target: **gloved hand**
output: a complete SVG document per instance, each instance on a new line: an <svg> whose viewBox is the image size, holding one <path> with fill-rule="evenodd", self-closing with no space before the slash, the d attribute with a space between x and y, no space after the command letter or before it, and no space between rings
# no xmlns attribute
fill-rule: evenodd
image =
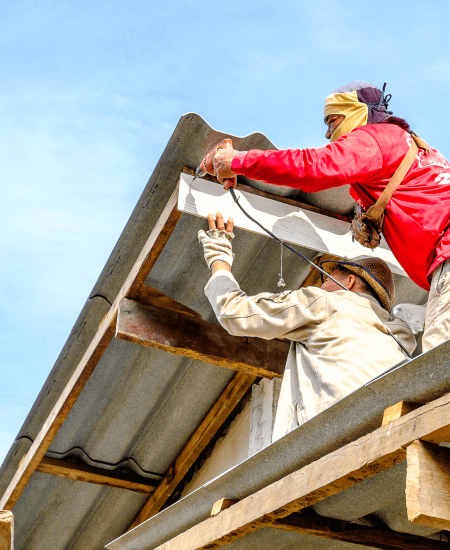
<svg viewBox="0 0 450 550"><path fill-rule="evenodd" d="M217 212L215 219L213 214L207 214L209 231L200 230L198 234L199 241L203 244L205 261L210 269L213 263L218 260L225 262L231 267L233 262L234 256L231 243L234 237L233 230L233 220L230 216L227 221L226 228L224 221L222 212Z"/></svg>
<svg viewBox="0 0 450 550"><path fill-rule="evenodd" d="M214 261L220 260L226 262L231 267L233 262L234 256L232 252L232 247L231 242L234 238L234 234L232 232L228 232L223 229L211 229L206 232L203 230L198 231L198 237L201 244L203 244L205 260L210 270Z"/></svg>

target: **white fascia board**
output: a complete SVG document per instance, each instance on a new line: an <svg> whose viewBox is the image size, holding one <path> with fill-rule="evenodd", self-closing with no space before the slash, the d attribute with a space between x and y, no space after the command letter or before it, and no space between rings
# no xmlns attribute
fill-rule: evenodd
<svg viewBox="0 0 450 550"><path fill-rule="evenodd" d="M352 240L350 226L347 222L254 194L236 190L240 203L247 212L280 239L288 243L314 250L321 253L329 253L349 260L359 256L377 256L387 262L393 273L405 276L407 275L394 256L383 238L380 246L373 251ZM226 221L229 216L233 217L235 226L248 231L267 236L262 229L246 217L235 203L230 193L224 190L222 186L181 172L179 188L178 210L204 218L210 213L222 212Z"/></svg>

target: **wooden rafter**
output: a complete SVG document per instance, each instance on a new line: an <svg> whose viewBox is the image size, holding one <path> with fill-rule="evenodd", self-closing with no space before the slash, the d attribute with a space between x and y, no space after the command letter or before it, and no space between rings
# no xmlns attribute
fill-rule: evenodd
<svg viewBox="0 0 450 550"><path fill-rule="evenodd" d="M135 477L117 473L113 471L91 466L77 464L63 460L44 457L36 469L39 472L58 476L74 480L123 489L149 495L154 492L158 480L147 480L143 478L138 482Z"/></svg>
<svg viewBox="0 0 450 550"><path fill-rule="evenodd" d="M116 337L125 340L208 363L266 378L282 377L289 348L289 343L276 340L265 340L258 338L233 337L220 326L176 312L164 310L150 306L146 306L130 299L122 299L119 309L116 332Z"/></svg>
<svg viewBox="0 0 450 550"><path fill-rule="evenodd" d="M256 378L244 373L238 372L209 412L169 469L156 489L129 527L130 530L157 513L158 513L204 449L226 420L244 396Z"/></svg>
<svg viewBox="0 0 450 550"><path fill-rule="evenodd" d="M406 448L417 439L438 443L450 440L450 395L446 395L343 447L331 453L240 501L215 517L206 520L158 547L158 550L212 550L230 543L254 531L321 501L392 466L406 458Z"/></svg>
<svg viewBox="0 0 450 550"><path fill-rule="evenodd" d="M161 309L179 313L200 319L202 318L198 312L171 298L155 288L143 284L136 293L136 301L142 304L156 307Z"/></svg>
<svg viewBox="0 0 450 550"><path fill-rule="evenodd" d="M43 458L51 443L102 356L108 345L114 336L117 313L120 301L124 297L135 298L139 289L144 282L181 216L181 212L177 210L178 185L177 185L123 285L109 311L100 324L98 330L82 358L27 453L22 459L16 472L0 500L0 508L11 510L34 472Z"/></svg>
<svg viewBox="0 0 450 550"><path fill-rule="evenodd" d="M273 521L268 527L326 539L356 544L382 550L443 550L449 547L447 543L409 534L399 533L388 529L382 530L371 527L333 519L317 516L297 514Z"/></svg>

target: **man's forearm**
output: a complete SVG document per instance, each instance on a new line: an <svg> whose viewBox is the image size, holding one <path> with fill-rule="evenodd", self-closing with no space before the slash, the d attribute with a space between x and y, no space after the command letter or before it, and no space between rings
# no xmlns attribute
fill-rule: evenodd
<svg viewBox="0 0 450 550"><path fill-rule="evenodd" d="M231 268L228 263L220 260L215 260L217 261L214 261L211 268L212 270L212 274L213 274L220 270L225 270L231 272Z"/></svg>

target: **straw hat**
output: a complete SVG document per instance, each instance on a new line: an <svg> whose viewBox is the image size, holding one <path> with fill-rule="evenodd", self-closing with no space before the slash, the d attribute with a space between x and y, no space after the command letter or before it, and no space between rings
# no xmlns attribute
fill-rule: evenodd
<svg viewBox="0 0 450 550"><path fill-rule="evenodd" d="M361 256L352 260L345 260L337 261L327 260L320 263L320 267L329 274L339 266L353 272L368 283L373 290L378 298L383 308L389 312L394 302L395 296L395 288L393 275L386 262L376 257Z"/></svg>

